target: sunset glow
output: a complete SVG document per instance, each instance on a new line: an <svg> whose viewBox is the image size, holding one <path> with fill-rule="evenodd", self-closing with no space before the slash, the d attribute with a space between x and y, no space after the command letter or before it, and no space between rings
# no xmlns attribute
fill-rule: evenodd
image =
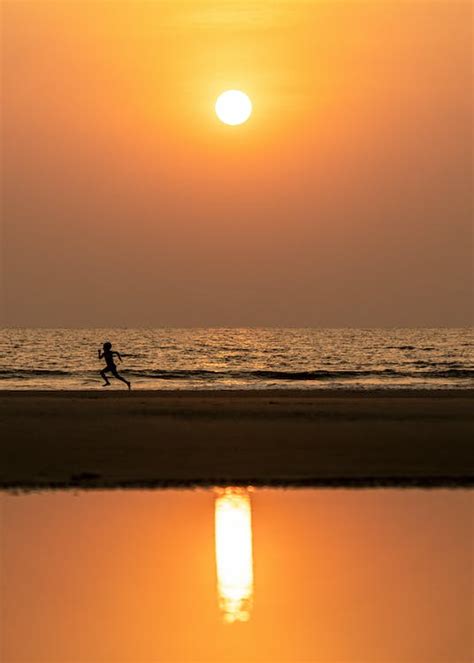
<svg viewBox="0 0 474 663"><path fill-rule="evenodd" d="M226 488L218 491L215 504L215 532L216 560L219 602L225 621L231 623L237 621L248 621L252 605L253 591L253 565L251 509L250 495L246 489L238 488Z"/></svg>
<svg viewBox="0 0 474 663"><path fill-rule="evenodd" d="M17 327L131 326L206 327L406 327L469 326L471 306L471 163L471 2L333 2L329 1L235 2L65 2L8 0L2 3L2 127L2 167L9 177L3 192L5 298L0 311L6 325Z"/></svg>

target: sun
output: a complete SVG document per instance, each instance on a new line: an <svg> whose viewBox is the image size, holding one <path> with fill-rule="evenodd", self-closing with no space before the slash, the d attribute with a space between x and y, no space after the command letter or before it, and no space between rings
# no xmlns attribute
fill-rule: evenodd
<svg viewBox="0 0 474 663"><path fill-rule="evenodd" d="M238 125L244 123L250 116L252 112L252 104L250 98L243 92L239 90L227 90L219 95L215 104L215 111L219 119L224 123L230 125Z"/></svg>

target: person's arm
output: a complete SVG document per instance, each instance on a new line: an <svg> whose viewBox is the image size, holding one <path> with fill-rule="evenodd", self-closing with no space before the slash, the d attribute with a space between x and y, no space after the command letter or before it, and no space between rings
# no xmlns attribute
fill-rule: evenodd
<svg viewBox="0 0 474 663"><path fill-rule="evenodd" d="M114 351L114 354L116 354L120 362L122 362L122 358L119 352Z"/></svg>
<svg viewBox="0 0 474 663"><path fill-rule="evenodd" d="M100 349L98 351L98 358L101 359L102 359L103 355Z"/></svg>

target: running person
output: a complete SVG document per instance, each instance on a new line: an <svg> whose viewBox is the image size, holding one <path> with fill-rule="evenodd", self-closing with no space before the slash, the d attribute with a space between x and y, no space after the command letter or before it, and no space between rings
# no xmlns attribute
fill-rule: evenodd
<svg viewBox="0 0 474 663"><path fill-rule="evenodd" d="M105 358L106 367L100 371L100 374L104 380L104 384L101 386L109 386L110 382L106 374L110 371L113 376L127 385L129 390L131 389L131 383L128 381L118 373L116 365L114 361L114 355L116 355L121 363L122 359L120 353L112 350L112 345L109 341L103 344L103 351L98 350L99 359Z"/></svg>

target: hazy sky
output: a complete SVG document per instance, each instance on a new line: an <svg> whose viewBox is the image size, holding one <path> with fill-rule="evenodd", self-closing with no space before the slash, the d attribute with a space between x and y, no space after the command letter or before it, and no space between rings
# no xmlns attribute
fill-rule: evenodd
<svg viewBox="0 0 474 663"><path fill-rule="evenodd" d="M472 280L472 171L471 2L457 0L372 2L224 1L2 0L2 159L3 181L2 230L3 324L37 326L204 326L208 325L357 326L461 326L469 323ZM212 108L218 93L229 88L243 89L253 99L254 113L245 125L229 128L218 121Z"/></svg>

